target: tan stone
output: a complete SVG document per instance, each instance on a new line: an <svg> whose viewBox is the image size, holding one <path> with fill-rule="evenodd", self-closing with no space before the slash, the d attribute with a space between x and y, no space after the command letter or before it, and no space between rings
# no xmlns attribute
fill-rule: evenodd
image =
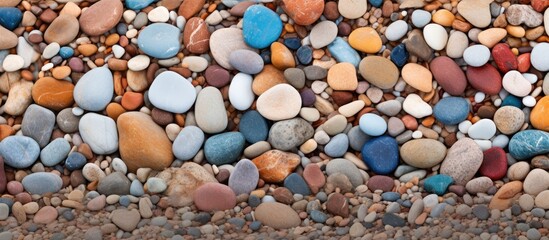
<svg viewBox="0 0 549 240"><path fill-rule="evenodd" d="M4 27L0 26L0 50L8 49L12 48L16 46L18 42L18 37L12 32L5 28Z"/></svg>
<svg viewBox="0 0 549 240"><path fill-rule="evenodd" d="M258 74L255 77L252 84L252 89L254 93L259 96L260 95L269 89L278 84L287 83L287 82L282 71L279 70L272 65L266 65L262 71Z"/></svg>
<svg viewBox="0 0 549 240"><path fill-rule="evenodd" d="M378 56L368 56L361 61L359 65L359 71L363 78L367 80L370 83L382 89L390 89L395 85L398 80L399 75L399 71L392 61L386 58Z"/></svg>
<svg viewBox="0 0 549 240"><path fill-rule="evenodd" d="M47 43L57 42L62 46L68 44L74 40L78 34L80 29L78 21L74 15L64 14L59 16L51 23L47 29L44 34L44 38Z"/></svg>
<svg viewBox="0 0 549 240"><path fill-rule="evenodd" d="M24 112L31 103L32 99L31 92L33 87L33 83L29 81L19 81L11 85L7 100L4 105L4 111L9 114L14 116L18 116L24 113Z"/></svg>
<svg viewBox="0 0 549 240"><path fill-rule="evenodd" d="M91 36L97 36L102 34L110 30L116 26L122 17L122 13L124 9L122 2L119 0L102 0L95 3L90 7L82 13L79 19L80 27L82 31Z"/></svg>
<svg viewBox="0 0 549 240"><path fill-rule="evenodd" d="M489 48L491 48L504 38L507 34L506 30L502 28L491 28L481 32L478 34L478 38L479 42Z"/></svg>
<svg viewBox="0 0 549 240"><path fill-rule="evenodd" d="M356 68L350 63L343 62L336 64L329 69L327 77L327 81L330 87L334 90L343 90L354 91L358 86L358 81L356 73Z"/></svg>
<svg viewBox="0 0 549 240"><path fill-rule="evenodd" d="M424 92L430 92L432 89L432 75L430 71L426 68L418 64L414 63L407 63L402 69L402 77L406 83L418 90Z"/></svg>
<svg viewBox="0 0 549 240"><path fill-rule="evenodd" d="M190 206L193 202L192 197L195 190L206 182L217 182L214 176L201 166L193 162L187 162L179 168L170 168L163 171L156 176L166 181L168 187L164 193L168 198L168 203L172 206L177 207Z"/></svg>

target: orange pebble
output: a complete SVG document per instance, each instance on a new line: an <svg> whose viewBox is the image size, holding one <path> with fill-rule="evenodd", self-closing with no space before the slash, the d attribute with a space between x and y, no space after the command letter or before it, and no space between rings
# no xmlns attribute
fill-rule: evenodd
<svg viewBox="0 0 549 240"><path fill-rule="evenodd" d="M430 127L434 124L435 118L432 116L428 116L430 117L427 117L423 120L421 124L426 127Z"/></svg>
<svg viewBox="0 0 549 240"><path fill-rule="evenodd" d="M531 64L530 59L530 53L526 53L519 55L517 59L518 63L518 71L522 73L523 73L527 72L530 68Z"/></svg>
<svg viewBox="0 0 549 240"><path fill-rule="evenodd" d="M416 119L412 116L410 115L406 115L401 118L406 128L410 130L416 130L418 128L418 124Z"/></svg>
<svg viewBox="0 0 549 240"><path fill-rule="evenodd" d="M123 96L121 102L122 107L124 107L124 109L129 110L129 111L134 110L140 107L143 103L143 96L141 93L131 92L126 92Z"/></svg>
<svg viewBox="0 0 549 240"><path fill-rule="evenodd" d="M111 103L107 106L106 111L107 115L111 118L116 121L118 117L126 111L120 104L116 103Z"/></svg>

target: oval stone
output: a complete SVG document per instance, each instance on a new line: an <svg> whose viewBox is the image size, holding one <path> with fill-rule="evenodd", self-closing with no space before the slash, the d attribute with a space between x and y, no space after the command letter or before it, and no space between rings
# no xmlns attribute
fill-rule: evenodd
<svg viewBox="0 0 549 240"><path fill-rule="evenodd" d="M302 105L301 98L300 94L295 88L288 84L282 83L284 84L278 84L270 88L259 96L257 100L256 105L258 112L264 117L270 120L276 121L288 119L292 118L298 115Z"/></svg>
<svg viewBox="0 0 549 240"><path fill-rule="evenodd" d="M296 24L305 26L310 25L320 18L324 10L324 0L283 0L283 4L282 6L283 10L287 13L289 17L293 19Z"/></svg>
<svg viewBox="0 0 549 240"><path fill-rule="evenodd" d="M41 195L47 193L57 193L61 189L63 182L61 178L57 175L53 173L45 172L38 172L30 174L23 178L22 183L26 191L32 194L37 194Z"/></svg>
<svg viewBox="0 0 549 240"><path fill-rule="evenodd" d="M192 53L199 54L206 53L209 49L209 45L210 33L208 30L207 25L205 21L198 17L194 17L189 19L185 25L183 36L183 42L187 50Z"/></svg>
<svg viewBox="0 0 549 240"><path fill-rule="evenodd" d="M374 173L382 175L386 175L391 173L397 168L399 161L398 143L394 138L387 136L379 136L381 137L372 138L366 142L362 149L362 158L365 163Z"/></svg>
<svg viewBox="0 0 549 240"><path fill-rule="evenodd" d="M412 166L419 168L423 168L427 169L435 166L443 161L446 154L446 148L443 143L436 140L430 139L417 139L406 142L400 149L400 156L402 157L403 161Z"/></svg>
<svg viewBox="0 0 549 240"><path fill-rule="evenodd" d="M282 31L282 22L277 14L265 6L258 5L251 6L245 11L242 22L242 32L244 40L248 45L254 48L261 49L265 48L278 39Z"/></svg>
<svg viewBox="0 0 549 240"><path fill-rule="evenodd" d="M40 147L37 142L33 139L29 137L23 136L10 136L3 139L0 143L0 154L4 159L4 163L14 168L21 169L26 168L30 166L37 160L40 153Z"/></svg>
<svg viewBox="0 0 549 240"><path fill-rule="evenodd" d="M116 26L122 17L122 15L124 8L121 1L117 0L102 0L97 2L90 7L80 15L79 21L82 31L91 36L97 36L102 34L110 30Z"/></svg>
<svg viewBox="0 0 549 240"><path fill-rule="evenodd" d="M32 89L32 97L35 103L39 105L50 109L55 111L59 111L65 108L73 106L74 101L73 94L74 86L71 82L62 80L57 80L53 78L49 77L39 78L34 85Z"/></svg>
<svg viewBox="0 0 549 240"><path fill-rule="evenodd" d="M233 69L229 61L230 55L233 51L240 49L244 49L253 50L253 48L249 47L244 41L242 30L235 28L223 28L215 31L211 34L210 41L210 47L211 53L216 62L221 66L226 69L232 70Z"/></svg>
<svg viewBox="0 0 549 240"><path fill-rule="evenodd" d="M432 73L434 78L445 91L451 95L460 95L464 92L467 85L467 81L465 75L461 69L451 58L444 56L440 56L432 60L430 64L430 69Z"/></svg>
<svg viewBox="0 0 549 240"><path fill-rule="evenodd" d="M179 40L180 36L180 32L179 28L169 24L163 23L154 23L144 28L139 34L137 39L137 43L140 49L146 54L152 57L163 59L170 58L174 56L179 52L180 48L180 44Z"/></svg>
<svg viewBox="0 0 549 240"><path fill-rule="evenodd" d="M395 85L398 80L399 75L399 71L393 62L386 58L378 56L368 56L363 59L360 63L359 67L359 71L362 77L370 83L382 89L391 89Z"/></svg>
<svg viewBox="0 0 549 240"><path fill-rule="evenodd" d="M307 140L314 136L314 130L310 123L306 121L301 118L296 118L277 122L270 128L268 140L272 147L278 149L285 151L289 150L302 144Z"/></svg>
<svg viewBox="0 0 549 240"><path fill-rule="evenodd" d="M530 158L539 155L549 153L549 133L543 131L537 130L525 130L517 133L512 137L509 143L509 152L513 158L518 160L522 160Z"/></svg>
<svg viewBox="0 0 549 240"><path fill-rule="evenodd" d="M482 151L476 142L470 138L462 138L455 143L448 151L446 156L442 163L440 170L440 173L448 175L454 179L455 183L464 186L468 181L472 179L482 164L483 156Z"/></svg>
<svg viewBox="0 0 549 240"><path fill-rule="evenodd" d="M199 128L195 126L187 126L182 129L177 136L173 143L172 148L174 154L177 159L184 160L189 160L193 158L198 152L201 148L205 138L203 131Z"/></svg>
<svg viewBox="0 0 549 240"><path fill-rule="evenodd" d="M73 41L77 36L79 32L80 26L79 28L79 23L75 16L68 14L62 14L56 18L49 26L46 30L44 34L44 39L47 43L51 43L56 42L61 46L66 45Z"/></svg>
<svg viewBox="0 0 549 240"><path fill-rule="evenodd" d="M230 176L228 181L228 185L234 192L237 196L241 194L248 194L254 190L257 186L259 179L259 173L257 168L255 164L251 161L247 159L242 159L236 164L234 169Z"/></svg>
<svg viewBox="0 0 549 240"><path fill-rule="evenodd" d="M237 160L240 156L244 148L245 142L244 136L239 132L227 132L215 135L207 139L204 146L204 154L209 163L216 165L230 164Z"/></svg>
<svg viewBox="0 0 549 240"><path fill-rule="evenodd" d="M183 113L189 110L194 104L196 97L196 92L192 84L180 75L171 71L165 71L158 75L154 80L149 90L148 95L149 99L154 106L165 111L176 113ZM178 101L174 101L174 99L181 99Z"/></svg>
<svg viewBox="0 0 549 240"><path fill-rule="evenodd" d="M300 226L301 220L296 212L288 205L276 202L266 202L259 205L255 210L255 216L258 221L260 221L267 226L277 229L286 229L295 227Z"/></svg>
<svg viewBox="0 0 549 240"><path fill-rule="evenodd" d="M472 87L486 94L490 95L494 95L498 94L501 90L502 86L502 77L498 71L493 65L489 64L484 65L479 67L474 67L468 66L466 72L467 78Z"/></svg>
<svg viewBox="0 0 549 240"><path fill-rule="evenodd" d="M115 121L109 117L94 113L87 113L80 119L79 124L79 131L83 141L88 144L94 153L102 155L105 154L110 154L118 150L118 134Z"/></svg>
<svg viewBox="0 0 549 240"><path fill-rule="evenodd" d="M205 132L210 134L222 132L227 127L228 121L227 115L223 99L221 92L217 88L213 87L207 87L199 92L196 102L195 107L195 119L198 126Z"/></svg>
<svg viewBox="0 0 549 240"><path fill-rule="evenodd" d="M89 71L81 77L74 88L73 96L75 101L81 109L91 111L100 111L104 109L111 100L114 91L113 76L110 70L106 67L98 67Z"/></svg>
<svg viewBox="0 0 549 240"><path fill-rule="evenodd" d="M446 125L454 125L458 124L466 119L468 115L470 106L469 102L467 99L459 97L447 97L442 99L434 106L433 111L434 115L437 120Z"/></svg>
<svg viewBox="0 0 549 240"><path fill-rule="evenodd" d="M223 184L217 183L213 183L209 182L204 184L197 188L193 194L193 200L196 207L200 210L209 212L212 211L221 211L234 208L236 204L236 197L234 192L227 186Z"/></svg>

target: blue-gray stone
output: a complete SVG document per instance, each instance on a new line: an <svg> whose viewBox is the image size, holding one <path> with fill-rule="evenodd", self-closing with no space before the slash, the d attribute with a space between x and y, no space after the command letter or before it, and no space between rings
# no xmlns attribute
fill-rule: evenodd
<svg viewBox="0 0 549 240"><path fill-rule="evenodd" d="M399 199L400 199L400 194L396 192L383 192L381 196L383 200L388 201L395 201Z"/></svg>
<svg viewBox="0 0 549 240"><path fill-rule="evenodd" d="M41 151L40 155L40 159L44 166L48 166L49 167L54 166L58 164L66 158L71 149L71 147L69 143L66 139L62 138L57 138L51 142Z"/></svg>
<svg viewBox="0 0 549 240"><path fill-rule="evenodd" d="M123 173L119 172L114 172L101 179L99 182L97 189L98 192L105 195L114 195L112 194L121 195L125 195L129 194L130 186L131 184L129 180Z"/></svg>
<svg viewBox="0 0 549 240"><path fill-rule="evenodd" d="M242 32L245 43L251 47L258 49L269 47L272 43L278 39L282 31L283 26L279 16L275 12L264 6L260 5L254 5L249 7L248 7L244 14L242 22Z"/></svg>
<svg viewBox="0 0 549 240"><path fill-rule="evenodd" d="M448 204L446 203L440 203L436 205L432 209L430 215L430 217L439 217L443 212Z"/></svg>
<svg viewBox="0 0 549 240"><path fill-rule="evenodd" d="M364 133L360 128L358 125L353 127L352 127L347 134L347 135L349 139L349 144L352 149L356 151L361 151L362 148L366 142L369 138L369 136Z"/></svg>
<svg viewBox="0 0 549 240"><path fill-rule="evenodd" d="M17 8L15 7L0 7L0 25L7 29L11 31L18 27L22 20L23 16L22 12Z"/></svg>
<svg viewBox="0 0 549 240"><path fill-rule="evenodd" d="M29 137L23 136L9 136L0 142L0 154L4 159L4 163L11 167L19 169L26 168L32 165L37 159L40 153L40 148L37 142L33 139Z"/></svg>
<svg viewBox="0 0 549 240"><path fill-rule="evenodd" d="M8 207L11 212L11 209L14 203L13 199L11 198L0 197L0 203L6 204Z"/></svg>
<svg viewBox="0 0 549 240"><path fill-rule="evenodd" d="M70 153L65 161L65 168L66 168L70 171L72 171L82 169L87 162L87 161L86 157L82 154L78 152L73 152L71 153Z"/></svg>
<svg viewBox="0 0 549 240"><path fill-rule="evenodd" d="M134 196L139 197L145 194L144 191L143 185L142 184L138 179L134 179L131 184L130 187L130 194Z"/></svg>
<svg viewBox="0 0 549 240"><path fill-rule="evenodd" d="M258 206L261 202L261 200L258 196L254 195L250 195L248 199L248 205L253 208Z"/></svg>
<svg viewBox="0 0 549 240"><path fill-rule="evenodd" d="M401 227L405 226L406 222L404 219L397 215L393 213L385 213L382 218L382 223L385 225L389 225L395 227Z"/></svg>
<svg viewBox="0 0 549 240"><path fill-rule="evenodd" d="M249 226L249 227L252 231L256 231L260 229L262 225L260 221L253 221Z"/></svg>
<svg viewBox="0 0 549 240"><path fill-rule="evenodd" d="M244 193L248 194L256 189L259 178L259 173L257 168L255 164L251 161L247 159L241 159L236 165L234 169L230 175L228 182L228 186L232 189L236 196Z"/></svg>
<svg viewBox="0 0 549 240"><path fill-rule="evenodd" d="M242 116L240 120L239 126L239 130L244 136L247 142L252 144L257 142L266 140L268 136L269 130L269 126L268 122L260 113L255 110L246 111Z"/></svg>
<svg viewBox="0 0 549 240"><path fill-rule="evenodd" d="M311 194L310 188L309 187L303 178L303 177L296 173L293 173L284 179L284 187L288 188L293 194L300 194L304 196L307 196Z"/></svg>
<svg viewBox="0 0 549 240"><path fill-rule="evenodd" d="M452 177L448 175L443 174L439 174L426 178L424 182L424 189L429 192L434 193L438 195L444 195L446 192L448 188L454 181Z"/></svg>
<svg viewBox="0 0 549 240"><path fill-rule="evenodd" d="M212 136L206 140L204 148L204 152L205 156L209 163L216 165L230 164L237 160L240 156L244 148L245 143L245 139L243 135L239 132L227 132Z"/></svg>
<svg viewBox="0 0 549 240"><path fill-rule="evenodd" d="M326 173L327 175L331 175L337 173L345 174L353 186L354 187L364 184L364 179L363 181L362 175L356 165L350 161L342 158L336 158L338 159L334 159L330 160L326 166Z"/></svg>
<svg viewBox="0 0 549 240"><path fill-rule="evenodd" d="M238 49L230 53L229 60L230 65L241 72L248 74L257 74L263 70L264 64L263 60L259 54L253 51L246 49Z"/></svg>
<svg viewBox="0 0 549 240"><path fill-rule="evenodd" d="M23 135L33 138L37 142L41 148L45 147L49 142L56 120L55 114L50 110L41 106L35 104L31 104L26 110L23 116L23 120L21 124L21 128Z"/></svg>
<svg viewBox="0 0 549 240"><path fill-rule="evenodd" d="M64 211L62 215L66 220L70 221L74 220L75 216L71 210L68 210Z"/></svg>
<svg viewBox="0 0 549 240"><path fill-rule="evenodd" d="M384 135L379 137L373 138L367 141L364 145L362 149L362 158L365 163L373 172L377 174L386 175L393 172L397 168L399 161L399 152L398 145L397 141L393 138L389 136Z"/></svg>
<svg viewBox="0 0 549 240"><path fill-rule="evenodd" d="M310 213L310 217L314 222L319 223L325 223L327 219L327 215L323 212L316 210L312 210Z"/></svg>
<svg viewBox="0 0 549 240"><path fill-rule="evenodd" d="M36 194L41 195L47 193L57 193L61 189L63 182L61 178L57 175L52 173L46 172L38 172L30 174L23 178L22 183L25 190L31 194Z"/></svg>
<svg viewBox="0 0 549 240"><path fill-rule="evenodd" d="M139 34L137 39L138 47L146 54L152 57L163 59L170 58L174 56L179 52L181 44L179 40L181 31L176 27L170 24L164 23L153 23L153 24L146 26Z"/></svg>
<svg viewBox="0 0 549 240"><path fill-rule="evenodd" d="M182 129L174 141L172 146L172 150L176 158L184 161L192 159L198 152L202 146L204 142L205 137L203 131L199 128L195 126L187 126Z"/></svg>
<svg viewBox="0 0 549 240"><path fill-rule="evenodd" d="M82 76L76 84L73 93L74 99L78 106L83 109L89 111L102 111L110 102L113 96L114 89L113 76L110 70L106 67L98 67L89 71Z"/></svg>
<svg viewBox="0 0 549 240"><path fill-rule="evenodd" d="M298 60L301 64L306 65L310 64L312 60L312 56L313 50L310 46L305 45L300 47L297 49L296 54Z"/></svg>
<svg viewBox="0 0 549 240"><path fill-rule="evenodd" d="M336 62L347 62L352 64L356 67L358 67L359 63L361 60L360 56L357 51L352 48L347 42L340 37L337 37L333 42L328 45L328 50L333 57L338 61Z"/></svg>
<svg viewBox="0 0 549 240"><path fill-rule="evenodd" d="M244 219L236 217L232 217L234 218L230 218L227 222L231 224L236 226L239 229L241 229L244 225L246 222Z"/></svg>
<svg viewBox="0 0 549 240"><path fill-rule="evenodd" d="M125 0L125 6L130 9L135 10L140 10L146 7L152 3L158 1L156 0Z"/></svg>
<svg viewBox="0 0 549 240"><path fill-rule="evenodd" d="M433 111L435 118L440 122L446 125L454 125L458 124L466 119L468 115L470 106L469 102L467 99L460 97L444 97L434 106Z"/></svg>
<svg viewBox="0 0 549 240"><path fill-rule="evenodd" d="M535 156L544 154L549 153L549 133L544 131L538 130L525 130L517 133L512 137L509 143L509 151L512 157L516 159L521 160L527 159Z"/></svg>
<svg viewBox="0 0 549 240"><path fill-rule="evenodd" d="M324 149L324 151L328 156L333 157L341 157L346 153L349 146L349 140L346 134L342 133L340 133L333 137L326 145Z"/></svg>
<svg viewBox="0 0 549 240"><path fill-rule="evenodd" d="M130 198L128 196L124 195L122 196L120 196L119 200L119 204L125 207L129 206L131 203Z"/></svg>

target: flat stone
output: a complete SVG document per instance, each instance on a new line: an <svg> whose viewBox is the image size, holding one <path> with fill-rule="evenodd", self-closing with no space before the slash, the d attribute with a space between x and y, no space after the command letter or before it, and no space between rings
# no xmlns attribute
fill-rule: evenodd
<svg viewBox="0 0 549 240"><path fill-rule="evenodd" d="M110 70L105 67L97 67L85 73L79 80L75 86L73 94L75 101L80 108L90 111L100 111L106 108L106 107L111 100L114 91L113 76Z"/></svg>
<svg viewBox="0 0 549 240"><path fill-rule="evenodd" d="M233 208L236 204L236 198L235 194L232 189L225 185L217 183L213 183L209 182L211 183L206 183L197 188L193 195L193 200L196 206L199 210L206 211L221 211Z"/></svg>
<svg viewBox="0 0 549 240"><path fill-rule="evenodd" d="M402 157L403 161L410 165L415 167L428 169L435 166L443 161L446 154L446 147L440 142L436 140L430 139L416 139L404 143L400 149L400 156Z"/></svg>
<svg viewBox="0 0 549 240"><path fill-rule="evenodd" d="M247 8L244 14L242 26L242 32L244 40L250 47L261 49L269 46L278 39L282 31L282 22L279 17L275 12L264 6L260 5L255 5Z"/></svg>
<svg viewBox="0 0 549 240"><path fill-rule="evenodd" d="M47 193L57 193L61 189L62 185L62 179L57 175L52 173L44 172L39 172L30 174L23 178L22 182L21 182L27 192L31 194L37 194L41 195Z"/></svg>
<svg viewBox="0 0 549 240"><path fill-rule="evenodd" d="M340 158L336 158L329 161L326 167L326 174L330 176L331 175L338 173L345 175L347 177L354 187L364 184L364 179L363 181L362 175L359 170L351 161L344 159Z"/></svg>
<svg viewBox="0 0 549 240"><path fill-rule="evenodd" d="M459 3L457 7L458 12L462 16L470 23L476 27L483 28L487 27L490 23L491 17L489 5L494 0L483 0L481 1L467 0Z"/></svg>
<svg viewBox="0 0 549 240"><path fill-rule="evenodd" d="M243 134L247 142L252 143L252 144L261 141L266 141L269 133L269 125L266 119L258 112L254 110L251 110L244 113L240 119L239 127L239 131Z"/></svg>
<svg viewBox="0 0 549 240"><path fill-rule="evenodd" d="M138 210L136 209L130 209L132 210L124 209L118 209L113 211L111 215L112 217L111 219L113 223L117 226L122 230L129 232L133 231L137 226L139 222L141 219L141 217Z"/></svg>
<svg viewBox="0 0 549 240"><path fill-rule="evenodd" d="M69 143L66 139L62 138L58 138L49 143L40 153L40 159L42 163L46 166L54 166L58 164L66 158L71 149L71 147Z"/></svg>
<svg viewBox="0 0 549 240"><path fill-rule="evenodd" d="M114 172L101 179L97 187L97 191L102 194L107 195L111 195L115 194L118 195L122 195L129 194L130 187L131 183L130 182L123 173L118 172Z"/></svg>
<svg viewBox="0 0 549 240"><path fill-rule="evenodd" d="M237 196L241 194L248 194L253 191L257 187L257 183L259 180L259 172L255 164L247 159L241 159L235 166L235 168L231 174L228 181L228 185L234 192Z"/></svg>
<svg viewBox="0 0 549 240"><path fill-rule="evenodd" d="M154 106L166 111L176 113L183 113L188 111L193 105L196 99L196 92L192 84L185 79L180 75L171 71L165 71L157 76L154 80L148 92L148 96L151 102ZM182 101L172 101L176 98L180 98ZM180 96L186 96L181 99Z"/></svg>
<svg viewBox="0 0 549 240"><path fill-rule="evenodd" d="M324 1L320 0L309 1L303 0L284 0L282 6L283 10L287 13L289 17L293 19L295 23L301 25L305 26L310 25L320 18L324 10Z"/></svg>
<svg viewBox="0 0 549 240"><path fill-rule="evenodd" d="M14 168L20 169L29 167L36 161L40 153L40 147L37 142L33 139L29 137L23 136L10 136L3 139L0 143L0 155L4 158L4 163Z"/></svg>
<svg viewBox="0 0 549 240"><path fill-rule="evenodd" d="M62 14L56 18L48 27L44 33L44 39L47 43L51 43L55 42L61 45L66 45L73 41L77 36L80 29L79 22L75 16L68 14Z"/></svg>
<svg viewBox="0 0 549 240"><path fill-rule="evenodd" d="M255 216L257 220L262 222L265 225L277 229L285 229L300 226L301 221L298 215L292 208L287 205L280 203L273 202L273 203L267 202L259 205L255 210Z"/></svg>
<svg viewBox="0 0 549 240"><path fill-rule="evenodd" d="M450 176L443 174L436 174L438 175L431 176L425 179L424 184L424 189L429 192L434 193L440 196L445 194L448 188L454 181L451 176Z"/></svg>
<svg viewBox="0 0 549 240"><path fill-rule="evenodd" d="M399 162L398 145L395 139L391 137L387 136L381 136L379 137L373 138L366 142L362 149L362 156L363 160L366 164L374 173L379 174L386 175L393 172L396 168Z"/></svg>
<svg viewBox="0 0 549 240"><path fill-rule="evenodd" d="M537 155L545 154L549 152L549 133L543 131L537 130L525 130L517 133L512 137L509 143L509 152L514 159L520 160L527 159Z"/></svg>
<svg viewBox="0 0 549 240"><path fill-rule="evenodd" d="M26 110L21 124L21 128L23 135L33 138L37 142L41 148L45 147L49 142L52 134L53 128L55 124L55 114L50 110L45 108L38 105L32 104Z"/></svg>
<svg viewBox="0 0 549 240"><path fill-rule="evenodd" d="M288 120L280 121L273 124L269 132L268 141L274 148L285 151L297 147L313 136L314 130L312 126L306 121L300 118L295 118Z"/></svg>
<svg viewBox="0 0 549 240"><path fill-rule="evenodd" d="M118 150L118 135L115 121L108 117L99 114L93 113L87 113L80 119L79 124L79 131L83 141L87 143L91 148L94 153L102 155L105 154L110 154Z"/></svg>
<svg viewBox="0 0 549 240"><path fill-rule="evenodd" d="M50 109L56 111L60 111L65 108L73 106L74 100L73 93L74 89L74 85L70 82L62 80L57 80L53 78L49 77L45 77L39 79L34 85L32 89L32 97L35 103L39 105Z"/></svg>
<svg viewBox="0 0 549 240"><path fill-rule="evenodd" d="M432 72L434 78L445 91L452 95L457 96L461 95L464 92L467 85L467 81L465 75L461 69L453 60L449 58L444 56L440 56L432 60L430 64L430 69ZM441 66L444 66L444 70L442 70Z"/></svg>
<svg viewBox="0 0 549 240"><path fill-rule="evenodd" d="M360 61L359 71L362 77L372 84L382 89L389 89L393 87L396 83L398 79L399 73L398 68L389 60L385 58L377 56L369 56Z"/></svg>
<svg viewBox="0 0 549 240"><path fill-rule="evenodd" d="M206 87L200 91L197 97L195 107L195 117L197 125L206 133L212 134L222 132L227 127L228 121L225 106L223 102L223 98L220 91L214 87Z"/></svg>
<svg viewBox="0 0 549 240"><path fill-rule="evenodd" d="M199 128L195 126L187 126L182 129L179 133L174 141L172 146L172 150L176 158L182 160L189 160L193 158L198 152L201 148L204 142L205 138L204 132Z"/></svg>
<svg viewBox="0 0 549 240"><path fill-rule="evenodd" d="M140 49L146 54L152 57L163 59L170 58L174 56L179 52L180 48L180 30L176 27L170 24L164 23L154 23L147 26L138 34L137 43Z"/></svg>
<svg viewBox="0 0 549 240"><path fill-rule="evenodd" d="M212 164L219 165L228 164L234 162L241 154L244 149L245 140L243 135L239 132L226 132L219 134L215 135L207 139L204 146L204 154L207 160Z"/></svg>
<svg viewBox="0 0 549 240"><path fill-rule="evenodd" d="M229 62L233 68L247 74L256 74L262 71L264 66L264 62L260 55L253 51L245 49L240 49L232 52L229 56Z"/></svg>
<svg viewBox="0 0 549 240"><path fill-rule="evenodd" d="M124 7L120 1L116 0L101 0L92 5L85 11L79 16L80 27L82 31L91 36L97 36L102 34L110 30L116 26L121 19ZM104 10L109 9L109 12Z"/></svg>
<svg viewBox="0 0 549 240"><path fill-rule="evenodd" d="M333 42L328 45L328 50L332 56L336 59L337 62L347 62L352 64L356 67L358 67L361 60L360 61L360 56L356 50L355 50L344 40L340 37L336 37L336 38Z"/></svg>
<svg viewBox="0 0 549 240"><path fill-rule="evenodd" d="M259 173L259 177L263 180L267 182L275 183L283 181L299 164L301 161L299 155L293 153L289 153L277 150L270 150L253 159L252 161L258 169Z"/></svg>
<svg viewBox="0 0 549 240"><path fill-rule="evenodd" d="M230 64L229 58L231 53L236 50L240 49L244 49L253 50L253 48L249 47L244 41L242 30L235 28L223 28L215 31L211 34L210 41L210 47L211 53L216 62L221 66L226 69L232 70L233 68Z"/></svg>
<svg viewBox="0 0 549 240"><path fill-rule="evenodd" d="M201 166L193 162L186 162L179 168L169 168L161 172L157 177L164 179L168 187L164 193L168 197L167 202L172 206L180 207L193 205L193 194L198 187L208 182L217 182L214 176Z"/></svg>
<svg viewBox="0 0 549 240"><path fill-rule="evenodd" d="M476 143L476 142L469 138L462 138L455 143L448 151L446 156L442 163L440 172L450 176L454 179L455 183L461 185L465 185L475 174L480 167L482 163L483 156L482 152L480 148Z"/></svg>
<svg viewBox="0 0 549 240"><path fill-rule="evenodd" d="M310 37L311 45L316 49L320 49L330 44L337 36L338 30L337 26L334 22L330 21L322 21L314 26L311 30ZM323 1L321 5L324 5ZM289 0L285 2L290 2Z"/></svg>

